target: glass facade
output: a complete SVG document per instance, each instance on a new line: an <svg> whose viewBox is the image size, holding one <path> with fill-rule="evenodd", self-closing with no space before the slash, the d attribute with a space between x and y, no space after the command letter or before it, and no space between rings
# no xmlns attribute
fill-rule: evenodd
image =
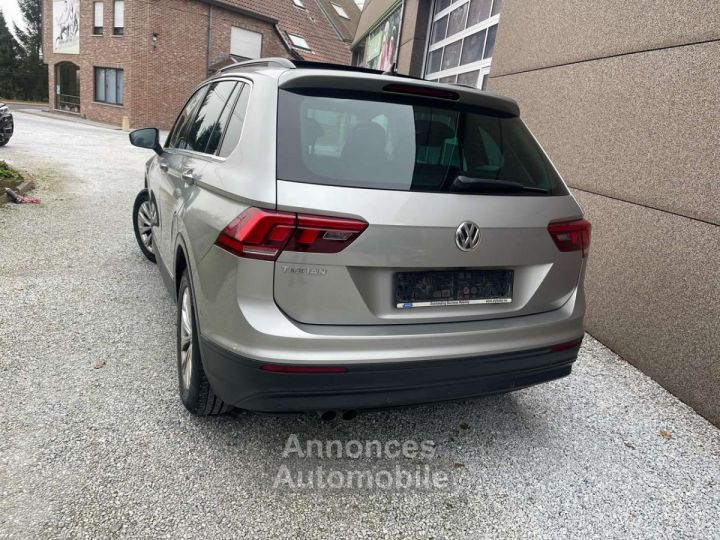
<svg viewBox="0 0 720 540"><path fill-rule="evenodd" d="M435 0L433 7L424 74L424 78L435 81L463 84L485 89L490 68L502 1L503 0Z"/></svg>

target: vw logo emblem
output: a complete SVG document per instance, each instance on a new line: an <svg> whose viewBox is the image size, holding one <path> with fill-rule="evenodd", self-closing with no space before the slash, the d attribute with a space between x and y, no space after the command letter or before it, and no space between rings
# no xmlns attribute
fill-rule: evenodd
<svg viewBox="0 0 720 540"><path fill-rule="evenodd" d="M463 251L470 251L475 249L479 243L480 239L480 229L476 224L470 221L466 221L459 225L455 234L455 242L458 248Z"/></svg>

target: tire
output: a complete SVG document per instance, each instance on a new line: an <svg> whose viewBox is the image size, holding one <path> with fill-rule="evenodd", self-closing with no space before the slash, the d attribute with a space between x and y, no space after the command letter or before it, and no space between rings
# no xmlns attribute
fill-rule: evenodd
<svg viewBox="0 0 720 540"><path fill-rule="evenodd" d="M184 271L181 277L177 300L177 318L176 327L178 381L181 400L188 411L197 416L204 416L221 414L229 411L230 407L214 394L204 370L201 357L194 304L194 297L188 273Z"/></svg>
<svg viewBox="0 0 720 540"><path fill-rule="evenodd" d="M5 146L9 141L9 139L4 139L0 138L0 147Z"/></svg>
<svg viewBox="0 0 720 540"><path fill-rule="evenodd" d="M157 213L154 201L151 200L147 189L143 189L138 194L135 200L133 208L133 222L135 237L140 249L145 257L153 263L156 263L154 233L153 227L157 221Z"/></svg>

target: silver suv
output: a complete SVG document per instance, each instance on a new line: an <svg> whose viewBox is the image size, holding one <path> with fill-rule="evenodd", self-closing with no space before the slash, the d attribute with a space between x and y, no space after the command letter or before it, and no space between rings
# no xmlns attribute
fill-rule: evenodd
<svg viewBox="0 0 720 540"><path fill-rule="evenodd" d="M163 147L154 127L131 132L131 143L157 152L147 163L146 188L138 196L134 210L135 231L141 250L159 269L177 304L177 358L181 399L190 411L199 415L221 413L230 406L259 411L343 411L455 399L512 390L569 375L583 337L583 284L591 227L551 163L520 118L516 102L482 91L341 66L266 59L229 66L200 85L185 104Z"/></svg>

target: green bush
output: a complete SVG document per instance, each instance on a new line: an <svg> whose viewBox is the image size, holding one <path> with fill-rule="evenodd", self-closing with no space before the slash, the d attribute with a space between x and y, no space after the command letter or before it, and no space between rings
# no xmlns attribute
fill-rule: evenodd
<svg viewBox="0 0 720 540"><path fill-rule="evenodd" d="M20 177L19 173L7 165L6 161L0 161L0 178L11 179L16 179Z"/></svg>

